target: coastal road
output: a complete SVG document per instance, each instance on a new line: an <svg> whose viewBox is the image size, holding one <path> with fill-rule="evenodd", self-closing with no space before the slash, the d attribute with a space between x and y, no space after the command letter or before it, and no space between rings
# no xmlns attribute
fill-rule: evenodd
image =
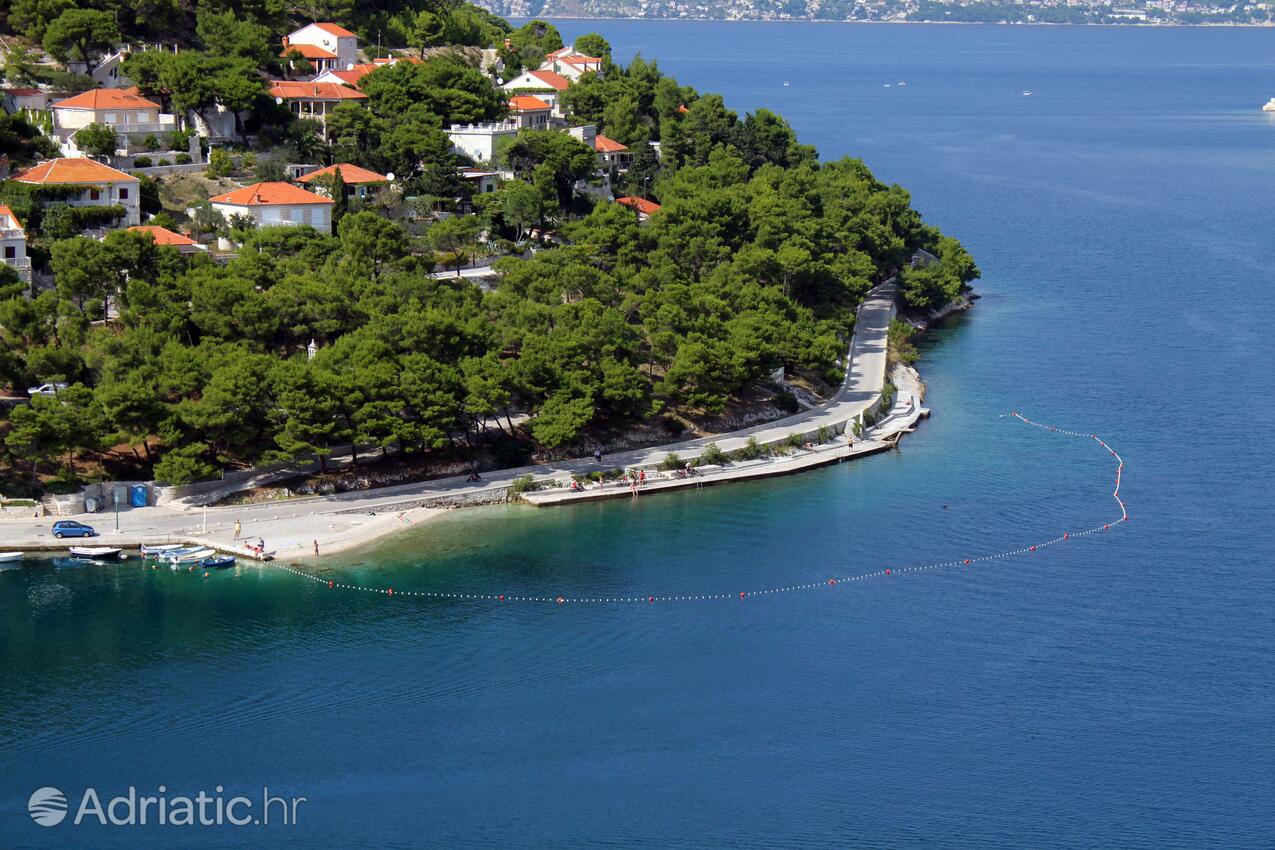
<svg viewBox="0 0 1275 850"><path fill-rule="evenodd" d="M592 457L495 471L475 483L462 476L337 495L249 505L200 508L166 506L127 511L120 514L121 536L104 531L115 527L113 514L75 516L105 532L99 542L129 544L137 541L200 537L223 545L231 540L230 527L238 519L246 536L266 538L268 548L301 549L318 540L329 553L387 533L381 526L397 521L392 517L424 499L506 490L518 478L529 474L537 479L562 478L603 469L657 466L671 452L685 461L697 457L710 442L727 453L743 447L751 437L763 444L782 440L794 433L809 433L823 427L835 429L867 410L878 400L884 386L888 329L898 288L893 280L872 289L859 309L845 377L837 393L825 403L786 418L724 434L606 455L600 465ZM48 531L52 518L37 520L0 520L0 549L6 544L18 547L55 544Z"/></svg>

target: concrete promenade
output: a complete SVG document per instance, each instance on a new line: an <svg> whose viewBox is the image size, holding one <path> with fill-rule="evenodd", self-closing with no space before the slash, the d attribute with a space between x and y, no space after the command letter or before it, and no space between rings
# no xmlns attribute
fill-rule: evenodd
<svg viewBox="0 0 1275 850"><path fill-rule="evenodd" d="M462 476L357 492L250 505L198 508L178 504L120 512L118 534L113 514L67 516L93 525L101 534L92 544L129 546L144 542L199 542L227 551L244 553L243 545L234 539L233 526L238 520L244 538L265 540L267 550L282 558L312 555L317 540L321 556L352 548L396 531L448 506L499 502L516 479L530 474L536 481L565 480L576 474L619 468L646 468L649 474L672 452L684 461L696 458L710 442L726 452L738 450L751 438L763 445L784 441L794 434L811 435L823 428L837 432L879 402L885 379L888 325L893 316L896 287L892 281L875 288L860 307L845 380L836 394L822 405L776 421L725 434L607 455L599 465L592 457L490 472L479 482L469 482ZM48 532L54 517L35 520L0 520L0 549L45 548L64 551L68 543L54 540ZM815 464L794 455L781 461L762 462L770 471L732 463L733 479L778 474ZM843 458L829 455L833 443L803 458L831 463ZM856 454L867 453L869 439Z"/></svg>

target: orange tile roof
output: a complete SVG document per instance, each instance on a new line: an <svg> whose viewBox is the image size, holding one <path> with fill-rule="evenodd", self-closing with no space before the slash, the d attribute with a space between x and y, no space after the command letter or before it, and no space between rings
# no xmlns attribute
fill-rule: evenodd
<svg viewBox="0 0 1275 850"><path fill-rule="evenodd" d="M341 37L357 37L356 34L334 23L328 22L317 22L313 25L334 36Z"/></svg>
<svg viewBox="0 0 1275 850"><path fill-rule="evenodd" d="M332 70L327 73L337 77L347 86L356 87L363 77L382 66L370 63L357 64L348 69L342 70Z"/></svg>
<svg viewBox="0 0 1275 850"><path fill-rule="evenodd" d="M296 205L301 204L333 204L332 200L285 182L261 182L210 198L210 202L239 206Z"/></svg>
<svg viewBox="0 0 1275 850"><path fill-rule="evenodd" d="M105 182L139 182L137 178L113 168L84 157L50 159L16 175L12 179L25 183L48 184L93 184Z"/></svg>
<svg viewBox="0 0 1275 850"><path fill-rule="evenodd" d="M19 219L7 205L0 204L0 217L6 217L11 218L14 223L15 228L22 229L22 225Z"/></svg>
<svg viewBox="0 0 1275 850"><path fill-rule="evenodd" d="M514 111L529 111L550 110L552 107L547 103L533 96L527 95L519 95L510 99L509 104L510 109Z"/></svg>
<svg viewBox="0 0 1275 850"><path fill-rule="evenodd" d="M597 57L591 57L580 54L571 54L557 57L557 60L572 65L581 66L591 64L601 64L602 59Z"/></svg>
<svg viewBox="0 0 1275 850"><path fill-rule="evenodd" d="M152 238L156 245L176 247L198 245L195 240L160 226L150 225L136 225L126 229L130 231L149 234Z"/></svg>
<svg viewBox="0 0 1275 850"><path fill-rule="evenodd" d="M309 183L319 178L334 175L335 171L339 168L344 182L348 184L388 183L390 179L386 176L354 164L340 163L311 172L298 178L298 182Z"/></svg>
<svg viewBox="0 0 1275 850"><path fill-rule="evenodd" d="M125 89L99 88L52 103L52 108L85 109L119 109L123 108L142 109L159 109L161 105L138 95L136 88Z"/></svg>
<svg viewBox="0 0 1275 850"><path fill-rule="evenodd" d="M613 153L627 151L628 147L602 134L596 134L594 141L595 151L601 153Z"/></svg>
<svg viewBox="0 0 1275 850"><path fill-rule="evenodd" d="M685 114L689 112L688 107L684 104L680 104L677 108L677 112L681 114Z"/></svg>
<svg viewBox="0 0 1275 850"><path fill-rule="evenodd" d="M617 198L616 202L633 208L640 213L648 216L660 210L661 206L655 203L645 199L633 196L624 196L626 197Z"/></svg>
<svg viewBox="0 0 1275 850"><path fill-rule="evenodd" d="M319 46L305 43L287 43L279 55L282 59L294 50L306 59L336 59L338 55Z"/></svg>
<svg viewBox="0 0 1275 850"><path fill-rule="evenodd" d="M548 86L557 91L563 91L570 87L570 81L561 75L551 70L535 70L529 72L531 76L538 78Z"/></svg>
<svg viewBox="0 0 1275 850"><path fill-rule="evenodd" d="M273 81L269 93L273 97L289 100L329 100L366 99L367 95L348 86L336 83L323 83L288 81Z"/></svg>

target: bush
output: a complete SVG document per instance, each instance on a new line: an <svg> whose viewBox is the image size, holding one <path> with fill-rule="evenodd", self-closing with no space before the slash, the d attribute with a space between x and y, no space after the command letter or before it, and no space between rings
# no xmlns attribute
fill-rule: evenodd
<svg viewBox="0 0 1275 850"><path fill-rule="evenodd" d="M659 465L660 470L673 471L682 468L684 464L676 453L669 453L661 462Z"/></svg>
<svg viewBox="0 0 1275 850"><path fill-rule="evenodd" d="M217 148L210 153L209 160L209 164L206 172L207 176L215 178L220 178L229 176L233 170L234 162L230 154L223 149Z"/></svg>
<svg viewBox="0 0 1275 850"><path fill-rule="evenodd" d="M722 465L728 462L729 458L719 447L715 442L711 442L705 445L698 459L697 465Z"/></svg>
<svg viewBox="0 0 1275 850"><path fill-rule="evenodd" d="M180 153L175 156L175 164L182 165L190 164L194 161L189 153Z"/></svg>
<svg viewBox="0 0 1275 850"><path fill-rule="evenodd" d="M153 134L148 134L143 141L143 145L146 150L154 152L161 149L161 144L158 138Z"/></svg>
<svg viewBox="0 0 1275 850"><path fill-rule="evenodd" d="M535 489L536 487L533 476L529 474L525 474L514 479L508 491L515 496Z"/></svg>
<svg viewBox="0 0 1275 850"><path fill-rule="evenodd" d="M785 445L792 448L801 448L806 442L804 439L802 434L794 432L789 435L788 436L785 441Z"/></svg>
<svg viewBox="0 0 1275 850"><path fill-rule="evenodd" d="M762 457L766 454L766 450L759 445L755 437L750 437L745 445L734 452L733 457L738 460L753 460Z"/></svg>
<svg viewBox="0 0 1275 850"><path fill-rule="evenodd" d="M160 158L157 163L158 166L166 166L171 165L171 161L166 158Z"/></svg>
<svg viewBox="0 0 1275 850"><path fill-rule="evenodd" d="M818 430L816 440L818 444L823 444L832 440L835 435L833 431L826 426L821 426Z"/></svg>
<svg viewBox="0 0 1275 850"><path fill-rule="evenodd" d="M133 168L147 168L152 166L152 159L147 156L143 155L134 157L133 162Z"/></svg>

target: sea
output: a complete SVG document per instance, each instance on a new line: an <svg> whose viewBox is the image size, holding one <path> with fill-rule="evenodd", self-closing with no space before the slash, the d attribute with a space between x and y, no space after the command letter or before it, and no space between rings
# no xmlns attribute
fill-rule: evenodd
<svg viewBox="0 0 1275 850"><path fill-rule="evenodd" d="M964 241L982 270L975 309L924 337L921 364L933 415L891 453L783 479L564 508L501 507L453 513L323 567L332 582L443 594L506 595L506 601L348 591L256 566L203 577L137 565L64 569L46 562L0 573L0 847L463 847L1266 848L1275 846L1275 572L1272 554L1275 409L1269 318L1275 305L1275 116L1259 110L1275 93L1275 31L1258 29L872 25L558 20L565 37L601 31L621 61L639 53L742 114L764 107L779 113L826 158L861 157L881 180L905 185L925 219ZM1114 458L1093 441L1024 425L1008 412L1103 439L1121 455L1130 523L1009 558L962 563L1115 520ZM203 794L246 823L204 825L138 820L139 799ZM518 603L514 596L565 598L720 597L649 603Z"/></svg>

